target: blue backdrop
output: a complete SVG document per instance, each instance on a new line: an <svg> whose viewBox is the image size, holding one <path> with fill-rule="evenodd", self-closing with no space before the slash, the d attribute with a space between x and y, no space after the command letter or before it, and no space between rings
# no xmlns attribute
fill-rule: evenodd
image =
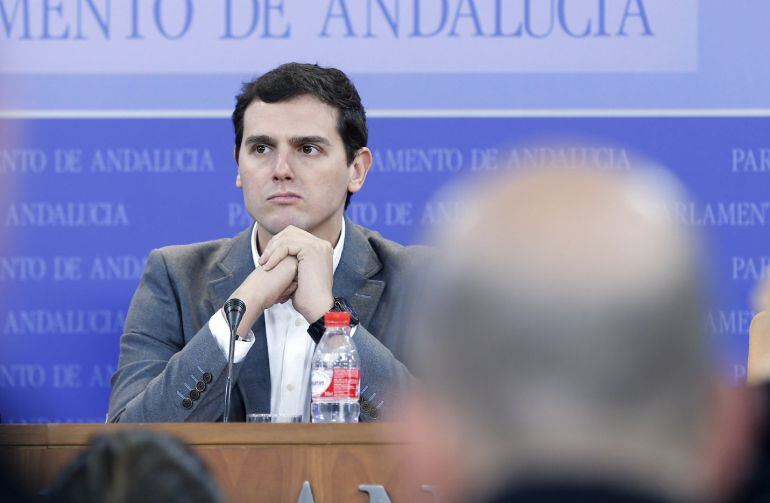
<svg viewBox="0 0 770 503"><path fill-rule="evenodd" d="M676 173L694 197L670 208L675 217L706 232L712 255L715 301L705 325L714 334L715 352L731 379L744 379L751 308L747 297L759 279L770 276L770 150L766 84L770 65L758 52L770 42L764 23L770 7L756 0L733 6L652 0L597 0L585 3L510 0L504 12L489 6L502 2L444 1L318 2L304 11L294 1L188 2L139 1L140 13L102 8L109 2L64 0L62 10L49 12L48 28L34 2L0 0L0 125L0 414L3 422L103 421L124 316L151 248L234 235L251 222L234 183L233 132L227 116L241 80L284 60L320 61L350 71L370 112L370 139L376 160L364 191L356 195L347 213L352 219L404 244L422 241L426 229L450 220L461 209L452 201L430 199L447 181L510 169L531 159L556 159L575 156L609 169L635 169L637 152ZM226 39L226 7L262 11L251 36L233 37L247 32L252 18L233 16L232 39ZM439 26L446 3L446 25L433 37L412 36L416 4L423 5L421 30ZM531 145L567 138L592 145L583 149L540 149ZM498 19L507 34L522 26L521 36L494 36ZM384 12L395 13L396 4L401 8L396 33ZM184 29L188 4L193 12L187 32L173 38ZM570 35L591 25L585 38ZM266 61L248 55L270 52ZM308 39L322 45L308 52ZM264 26L266 16L273 16L268 32ZM144 38L131 38L135 26Z"/></svg>

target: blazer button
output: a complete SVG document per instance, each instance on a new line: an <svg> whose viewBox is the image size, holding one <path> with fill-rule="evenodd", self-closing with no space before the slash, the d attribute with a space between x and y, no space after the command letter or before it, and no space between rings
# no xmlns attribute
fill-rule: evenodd
<svg viewBox="0 0 770 503"><path fill-rule="evenodd" d="M211 373L209 372L205 372L202 377L202 381L207 384L211 383L213 379L213 377Z"/></svg>
<svg viewBox="0 0 770 503"><path fill-rule="evenodd" d="M182 401L182 406L186 409L191 409L193 406L193 402L189 397L185 397Z"/></svg>
<svg viewBox="0 0 770 503"><path fill-rule="evenodd" d="M195 387L197 391L201 392L205 391L207 387L206 383L202 381L198 381Z"/></svg>
<svg viewBox="0 0 770 503"><path fill-rule="evenodd" d="M197 401L200 397L200 392L196 389L194 389L190 391L189 396L193 401Z"/></svg>

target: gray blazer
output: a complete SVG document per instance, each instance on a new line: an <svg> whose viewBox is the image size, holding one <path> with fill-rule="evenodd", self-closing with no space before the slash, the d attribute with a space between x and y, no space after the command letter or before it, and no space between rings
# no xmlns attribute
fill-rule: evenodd
<svg viewBox="0 0 770 503"><path fill-rule="evenodd" d="M222 418L227 360L208 327L208 320L254 269L248 228L233 238L153 250L130 306L121 340L118 367L113 377L108 417L109 422L216 421ZM409 286L425 255L424 247L403 247L347 220L343 254L334 275L333 294L347 298L358 314L361 321L354 338L362 366L362 421L387 417L393 412L397 395L405 389L412 376L401 362L407 336L401 325L407 311ZM269 413L271 387L264 317L260 317L252 328L257 339L243 362L234 365L234 381L230 417L243 422L246 413Z"/></svg>

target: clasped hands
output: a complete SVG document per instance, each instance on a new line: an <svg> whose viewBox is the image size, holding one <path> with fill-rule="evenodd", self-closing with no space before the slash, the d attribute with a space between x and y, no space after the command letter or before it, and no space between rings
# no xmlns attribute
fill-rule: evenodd
<svg viewBox="0 0 770 503"><path fill-rule="evenodd" d="M253 324L262 311L277 303L292 299L293 306L310 324L322 317L333 305L332 287L333 283L333 248L330 243L294 226L288 226L272 238L265 247L260 256L257 267L231 297L241 298L247 305L247 316Z"/></svg>

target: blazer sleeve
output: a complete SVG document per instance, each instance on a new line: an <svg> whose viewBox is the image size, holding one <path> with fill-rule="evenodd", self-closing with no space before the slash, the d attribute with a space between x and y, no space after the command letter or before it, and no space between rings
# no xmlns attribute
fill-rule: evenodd
<svg viewBox="0 0 770 503"><path fill-rule="evenodd" d="M375 421L385 419L395 419L399 409L398 405L404 393L407 393L414 380L407 367L394 356L391 351L364 327L359 325L356 330L353 339L361 361L361 421Z"/></svg>
<svg viewBox="0 0 770 503"><path fill-rule="evenodd" d="M161 251L153 250L150 254L137 290L130 305L120 343L120 352L117 371L111 378L112 389L109 405L108 422L217 421L222 415L227 360L206 323L186 344L183 331L181 305ZM234 366L234 381L240 368L240 363Z"/></svg>

